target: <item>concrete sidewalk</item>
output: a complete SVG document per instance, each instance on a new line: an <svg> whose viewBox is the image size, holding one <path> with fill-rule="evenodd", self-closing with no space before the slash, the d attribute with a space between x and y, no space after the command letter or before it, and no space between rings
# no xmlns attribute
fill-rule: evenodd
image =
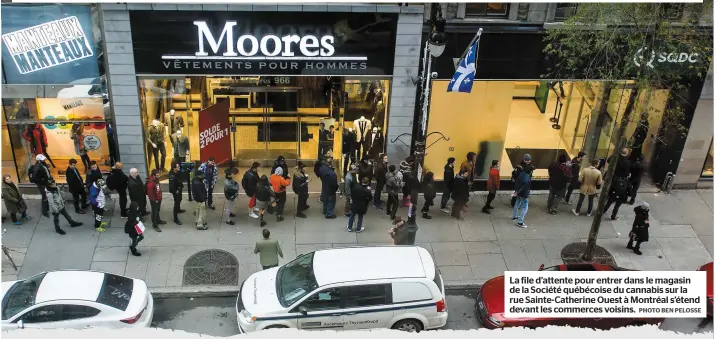
<svg viewBox="0 0 718 339"><path fill-rule="evenodd" d="M55 233L51 220L40 216L38 199L29 201L33 221L18 227L7 221L2 227L8 231L1 242L10 248L12 257L20 267L16 272L3 256L2 280L25 278L45 270L66 269L89 269L113 272L143 279L153 288L182 287L185 261L200 250L219 249L232 253L239 262L239 282L261 268L253 251L255 241L261 237L258 221L247 216L246 210L247 198L243 196L236 204L237 225L231 226L221 221L224 199L216 195L216 211L208 210L209 231L197 231L193 224L192 205L185 201L182 206L188 211L180 217L184 225L178 226L171 222L172 198L165 198L161 215L168 223L160 234L148 227L145 239L138 248L144 254L140 257L131 256L128 251L129 239L123 229L125 219L120 219L118 207L105 215L112 220L112 225L104 234L93 231L91 213L76 216L86 225L73 229L61 222L68 235L62 236ZM427 248L433 255L447 284L478 284L507 270L536 270L541 264L550 265L561 264L560 251L566 244L587 238L592 218L572 215L569 205L560 204L560 215L552 216L545 212L546 195L534 195L531 200L526 229L516 227L512 222L508 194L498 196L491 216L479 212L485 196L476 195L463 221L457 221L438 211L438 196L432 220L418 219L420 229L417 235L417 244ZM713 189L676 191L669 195L658 193L641 193L638 200L650 202L652 217L650 241L642 245L644 256L637 256L625 248L633 213L633 206L623 205L617 221L606 220L602 225L598 243L612 253L620 266L643 270L694 270L713 259ZM269 215L267 227L280 242L284 252L283 264L303 253L321 248L392 243L386 231L390 225L384 213L371 207L364 219L365 232L359 234L346 232L347 219L341 215L343 200L339 198L338 219L328 220L320 216L318 196L311 196L307 219L293 219L293 206L287 206L285 222L277 223L274 216ZM408 208L401 208L398 213L405 217ZM290 195L288 205L294 205L294 195Z"/></svg>

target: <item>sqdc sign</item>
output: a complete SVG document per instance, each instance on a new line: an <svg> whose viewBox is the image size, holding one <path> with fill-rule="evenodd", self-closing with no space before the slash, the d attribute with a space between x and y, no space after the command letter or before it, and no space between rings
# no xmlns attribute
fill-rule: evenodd
<svg viewBox="0 0 718 339"><path fill-rule="evenodd" d="M635 65L639 67L642 66L642 63L651 68L655 68L654 63L662 64L667 63L695 63L699 61L699 53L687 53L683 52L679 53L674 53L662 52L656 53L653 49L650 53L650 56L647 61L643 59L646 48L640 48L634 55L633 60Z"/></svg>

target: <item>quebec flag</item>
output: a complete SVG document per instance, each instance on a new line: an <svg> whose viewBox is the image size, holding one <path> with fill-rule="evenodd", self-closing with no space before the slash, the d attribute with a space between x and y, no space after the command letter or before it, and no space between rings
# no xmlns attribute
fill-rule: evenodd
<svg viewBox="0 0 718 339"><path fill-rule="evenodd" d="M478 40L472 44L472 45L465 57L460 62L449 84L447 91L450 92L460 92L469 93L471 92L476 72L476 64L479 40Z"/></svg>

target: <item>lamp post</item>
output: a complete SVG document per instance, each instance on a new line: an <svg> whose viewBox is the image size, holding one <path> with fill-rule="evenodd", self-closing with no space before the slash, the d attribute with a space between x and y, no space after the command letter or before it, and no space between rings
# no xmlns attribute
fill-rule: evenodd
<svg viewBox="0 0 718 339"><path fill-rule="evenodd" d="M407 228L408 234L407 239L409 245L414 245L418 226L416 222L416 217L418 205L418 195L420 187L422 172L422 166L426 150L427 129L429 105L431 93L431 81L432 77L431 73L432 59L441 56L444 51L446 44L446 37L444 31L446 20L442 17L439 4L434 3L432 6L430 23L432 24L432 31L425 45L424 52L424 60L421 79L422 91L422 108L418 132L416 136L414 150L415 160L412 166L412 178L405 183L411 185L411 204L409 210L409 217L407 223Z"/></svg>

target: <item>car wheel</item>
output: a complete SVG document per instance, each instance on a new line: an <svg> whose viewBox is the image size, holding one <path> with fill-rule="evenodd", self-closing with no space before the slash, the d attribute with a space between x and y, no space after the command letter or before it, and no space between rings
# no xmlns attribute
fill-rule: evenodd
<svg viewBox="0 0 718 339"><path fill-rule="evenodd" d="M392 326L392 329L408 332L419 333L422 329L422 324L418 321L411 319L405 319L399 321Z"/></svg>
<svg viewBox="0 0 718 339"><path fill-rule="evenodd" d="M287 326L279 325L272 325L263 329L263 330L278 329L284 329L288 328Z"/></svg>

